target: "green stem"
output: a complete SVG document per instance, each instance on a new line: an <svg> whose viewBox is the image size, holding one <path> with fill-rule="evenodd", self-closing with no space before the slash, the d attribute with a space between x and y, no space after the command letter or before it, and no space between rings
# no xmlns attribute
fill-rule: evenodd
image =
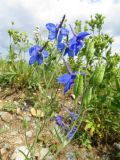
<svg viewBox="0 0 120 160"><path fill-rule="evenodd" d="M27 156L31 153L32 153L33 148L35 148L38 138L46 123L46 121L44 121L43 126L42 124L39 128L37 125L36 130L36 135L34 140L30 148L29 147L29 151L27 155ZM37 132L38 127L39 129ZM45 118L45 120L46 120L46 119ZM39 120L39 122L40 122L40 121ZM39 124L39 123L38 122L38 124Z"/></svg>
<svg viewBox="0 0 120 160"><path fill-rule="evenodd" d="M55 66L56 64L56 66L53 72L53 74L52 74L50 79L48 83L48 89L49 87L49 86L57 70L59 65L57 65L59 62L62 56L62 54L61 54L56 62Z"/></svg>
<svg viewBox="0 0 120 160"><path fill-rule="evenodd" d="M75 97L75 107L74 112L76 115L77 110L78 98L79 97Z"/></svg>

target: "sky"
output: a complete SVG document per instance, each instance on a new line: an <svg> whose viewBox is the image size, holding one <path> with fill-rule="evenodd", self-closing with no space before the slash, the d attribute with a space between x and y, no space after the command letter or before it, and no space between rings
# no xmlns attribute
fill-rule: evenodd
<svg viewBox="0 0 120 160"><path fill-rule="evenodd" d="M107 17L106 18L104 28L104 32L109 34L114 37L114 42L113 46L115 50L119 49L120 41L120 22L119 18L120 14L120 0L0 0L0 53L5 54L9 45L9 39L7 31L11 26L11 22L14 21L15 23L15 28L19 29L19 30L28 32L30 36L31 35L32 35L35 28L35 26L39 26L41 29L41 31L45 30L45 24L50 22L54 23L58 23L60 21L64 14L66 14L66 18L68 19L68 23L72 25L73 23L76 19L84 21L86 20L92 15L94 16L96 12L102 14Z"/></svg>

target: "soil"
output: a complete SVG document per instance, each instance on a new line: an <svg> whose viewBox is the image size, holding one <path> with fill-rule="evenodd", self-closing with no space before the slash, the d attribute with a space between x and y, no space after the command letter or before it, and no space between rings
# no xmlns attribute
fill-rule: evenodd
<svg viewBox="0 0 120 160"><path fill-rule="evenodd" d="M35 92L28 98L25 92L26 91L16 91L13 89L6 88L8 89L1 89L0 92L0 113L2 112L6 112L10 114L12 116L12 120L8 122L4 121L1 117L0 120L0 150L1 154L0 159L3 160L10 160L12 155L17 147L22 146L26 146L25 132L24 125L24 118L28 122L27 131L28 134L27 141L28 144L32 144L35 138L35 129L36 125L35 124L38 117L31 114L31 110L34 106L34 101L32 98L33 95L38 97L39 93ZM65 148L59 155L56 160L118 160L120 159L116 157L116 150L113 145L109 146L108 144L103 145L95 146L90 149L89 150L77 144L73 141L72 143L65 147ZM47 126L42 132L40 137L38 137L37 141L36 150L40 150L42 148L49 148L52 144L56 144L56 148L51 152L55 153L57 146L59 146L59 143L57 139L53 138L53 136L50 131L50 126L51 128L54 124L55 125L54 121L48 120L47 125ZM67 98L67 100L66 104L68 107L69 110L73 101L70 93ZM58 97L63 99L61 91L58 95ZM6 105L10 104L11 108ZM36 156L36 160L40 158ZM65 114L61 111L60 110L61 114ZM12 107L11 104L15 104Z"/></svg>

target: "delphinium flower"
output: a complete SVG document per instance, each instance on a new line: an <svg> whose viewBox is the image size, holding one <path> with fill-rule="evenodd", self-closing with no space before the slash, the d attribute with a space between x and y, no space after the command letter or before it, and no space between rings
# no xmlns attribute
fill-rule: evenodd
<svg viewBox="0 0 120 160"><path fill-rule="evenodd" d="M57 39L58 40L58 44L62 42L63 37L68 35L69 34L69 30L65 29L67 28L62 27L63 23L65 19L65 15L64 15L62 20L58 26L56 23L56 25L52 23L50 23L46 24L46 28L49 30L49 34L48 38L49 40L53 40Z"/></svg>
<svg viewBox="0 0 120 160"><path fill-rule="evenodd" d="M77 56L78 53L82 48L84 44L84 41L85 37L89 35L89 33L87 32L81 32L77 34L73 31L72 27L70 25L73 35L74 35L69 41L67 40L66 44L64 43L58 43L58 48L61 53L65 48L64 55L64 56L68 54L68 56L73 57L74 57L75 54Z"/></svg>
<svg viewBox="0 0 120 160"><path fill-rule="evenodd" d="M76 127L73 127L73 128L70 132L67 137L68 137L69 140L71 140L76 130Z"/></svg>
<svg viewBox="0 0 120 160"><path fill-rule="evenodd" d="M76 76L78 73L79 72L75 72L73 73L69 67L65 60L64 61L64 62L69 73L66 73L61 76L58 78L57 79L59 83L64 84L65 84L64 87L64 95L74 84L74 83ZM80 74L83 75L85 74L81 72Z"/></svg>
<svg viewBox="0 0 120 160"><path fill-rule="evenodd" d="M68 43L69 48L68 46L69 50L71 50L75 52L75 55L77 55L80 50L83 46L84 44L84 40L86 36L91 35L87 32L81 32L77 34L73 31L72 27L70 25L71 29L71 30L73 34L73 38L71 38Z"/></svg>
<svg viewBox="0 0 120 160"><path fill-rule="evenodd" d="M70 132L70 127L68 127L68 125L64 123L62 119L63 119L59 114L55 119L57 125L61 127L63 130L64 128L64 132L65 130L68 135L67 137L68 137L68 140L71 140L73 136L74 132L75 134L76 128L77 127L73 127L73 128ZM70 134L68 134L68 133L69 133Z"/></svg>
<svg viewBox="0 0 120 160"><path fill-rule="evenodd" d="M43 63L43 59L48 57L48 52L44 50L45 47L47 43L42 47L37 45L33 46L29 49L29 53L31 57L30 56L29 64L31 65L35 63L37 61L39 65Z"/></svg>
<svg viewBox="0 0 120 160"><path fill-rule="evenodd" d="M66 125L63 123L63 119L62 116L58 115L59 116L56 116L55 120L57 125L61 127L64 127Z"/></svg>
<svg viewBox="0 0 120 160"><path fill-rule="evenodd" d="M65 84L64 89L64 93L66 93L71 87L74 83L75 77L76 79L76 74L77 74L76 72L68 74L66 74L68 73L64 74L57 79L59 83Z"/></svg>
<svg viewBox="0 0 120 160"><path fill-rule="evenodd" d="M59 43L58 46L59 51L62 52L65 48L64 56L68 54L69 57L74 57L75 54L77 56L78 53L82 48L84 44L83 40L84 40L85 37L89 35L90 34L86 32L82 32L77 35L75 34L73 38L68 41L67 44L63 43Z"/></svg>
<svg viewBox="0 0 120 160"><path fill-rule="evenodd" d="M74 57L75 54L73 50L68 47L65 49L64 56L68 54L69 57Z"/></svg>
<svg viewBox="0 0 120 160"><path fill-rule="evenodd" d="M49 34L48 39L52 40L57 39L57 35L58 37L58 43L60 43L61 42L63 37L68 35L69 33L70 32L66 29L62 27L63 28L59 28L59 25L56 25L52 23L47 23L49 24L46 24L47 29L49 30Z"/></svg>
<svg viewBox="0 0 120 160"><path fill-rule="evenodd" d="M57 46L60 53L63 52L64 48L65 49L64 53L64 56L68 54L69 57L74 57L75 54L73 50L69 48L67 44L63 43L59 43L58 46ZM66 47L67 48L65 48L65 47Z"/></svg>
<svg viewBox="0 0 120 160"><path fill-rule="evenodd" d="M64 107L63 109L65 110L65 113L68 113L68 117L69 116L71 120L76 120L78 117L78 111L74 112L73 111L69 111L68 108Z"/></svg>
<svg viewBox="0 0 120 160"><path fill-rule="evenodd" d="M78 117L78 113L70 112L70 119L72 120L76 120Z"/></svg>
<svg viewBox="0 0 120 160"><path fill-rule="evenodd" d="M58 26L56 23L56 25L52 23L50 23L46 24L46 28L49 30L49 34L48 39L51 40L55 40L56 38L57 42L57 47L60 53L63 51L66 45L65 44L63 41L64 41L64 37L68 37L69 31L69 30L63 27L62 26L65 19L65 15L64 15L62 20L59 24Z"/></svg>

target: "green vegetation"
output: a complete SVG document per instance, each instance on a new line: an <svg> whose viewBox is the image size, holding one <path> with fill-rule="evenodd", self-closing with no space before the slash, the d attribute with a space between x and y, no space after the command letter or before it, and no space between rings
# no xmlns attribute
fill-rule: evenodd
<svg viewBox="0 0 120 160"><path fill-rule="evenodd" d="M67 60L70 67L73 72L79 71L85 72L86 76L78 75L75 81L74 89L75 99L75 108L74 112L79 111L81 112L80 115L84 114L83 118L79 117L80 127L77 120L78 128L73 139L73 140L82 145L88 148L101 144L112 144L120 140L120 53L113 52L112 49L113 38L108 35L109 34L104 34L102 30L105 18L101 14L96 14L95 17L92 17L82 25L82 22L78 20L75 23L75 29L76 33L83 31L90 31L91 33L89 37L85 39L85 43L84 47L80 50L78 56L75 58L68 57ZM42 110L45 114L46 118L50 117L54 117L57 112L58 114L60 110L59 101L62 101L64 98L60 100L57 96L58 90L61 86L57 82L58 75L65 74L63 73L67 72L66 68L61 61L58 63L59 56L59 52L56 48L56 42L49 42L46 48L49 54L49 56L42 65L35 64L31 66L29 66L25 58L31 45L36 44L40 45L40 44L44 45L45 43L42 39L37 29L32 42L28 39L27 33L18 31L12 28L8 30L8 35L9 33L11 43L10 43L8 56L0 60L0 87L3 88L9 87L10 89L14 88L17 90L26 90L31 92L34 91L39 92L41 97L41 106ZM14 106L10 105L5 106L5 110L10 111L14 109ZM63 142L60 138L59 134L56 130L57 137ZM39 102L36 102L37 106L39 109ZM72 92L72 88L71 90L68 92ZM50 96L47 94L50 92ZM67 122L67 117L65 117L65 118ZM82 105L82 110L80 110ZM119 153L117 155L119 158Z"/></svg>

